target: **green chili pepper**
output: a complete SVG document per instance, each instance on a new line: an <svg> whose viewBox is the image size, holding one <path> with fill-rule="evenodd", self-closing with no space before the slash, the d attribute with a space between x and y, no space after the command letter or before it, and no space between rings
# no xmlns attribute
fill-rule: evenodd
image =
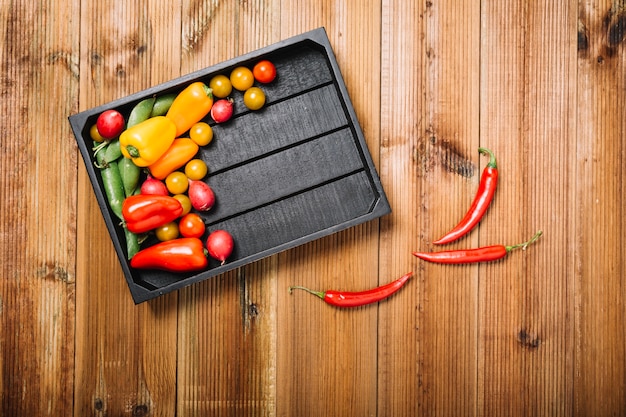
<svg viewBox="0 0 626 417"><path fill-rule="evenodd" d="M152 108L152 113L151 111L150 117L158 116L162 116L166 114L170 108L173 102L176 97L176 94L168 94L156 98Z"/></svg>
<svg viewBox="0 0 626 417"><path fill-rule="evenodd" d="M124 190L126 197L133 195L138 186L139 182L140 174L140 168L136 165L130 159L126 158L121 158L117 163L123 185Z"/></svg>
<svg viewBox="0 0 626 417"><path fill-rule="evenodd" d="M126 128L129 128L146 120L150 117L156 100L155 96L141 101L132 109L127 122Z"/></svg>

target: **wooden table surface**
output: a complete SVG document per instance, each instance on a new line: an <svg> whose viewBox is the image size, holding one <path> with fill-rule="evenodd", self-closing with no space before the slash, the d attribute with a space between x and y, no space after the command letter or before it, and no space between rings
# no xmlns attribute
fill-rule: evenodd
<svg viewBox="0 0 626 417"><path fill-rule="evenodd" d="M0 137L1 275L0 288L1 416L611 416L626 415L626 285L622 284L626 269L626 61L624 1L481 1L329 0L161 1L133 2L81 0L0 3L1 123ZM132 301L67 119L70 115L318 27L325 26L393 213L271 257L136 306ZM534 244L495 263L444 267L416 260L411 251L439 249L430 243L458 220L470 204L487 158L478 154L479 145L496 152L501 180L491 207L478 228L446 249L523 242L541 228L545 234ZM409 271L416 274L398 294L378 304L347 310L336 309L303 292L288 294L289 285L350 290L368 289L392 280Z"/></svg>

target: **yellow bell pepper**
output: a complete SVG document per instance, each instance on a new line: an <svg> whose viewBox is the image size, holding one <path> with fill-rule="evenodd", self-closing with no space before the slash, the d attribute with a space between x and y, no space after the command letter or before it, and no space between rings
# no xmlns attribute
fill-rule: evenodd
<svg viewBox="0 0 626 417"><path fill-rule="evenodd" d="M194 157L200 148L194 141L189 138L176 138L168 150L154 163L149 166L149 170L153 178L161 180L165 179L170 173L182 167Z"/></svg>
<svg viewBox="0 0 626 417"><path fill-rule="evenodd" d="M202 82L193 82L176 96L169 109L166 116L173 121L176 126L176 137L178 137L190 129L196 123L200 121L209 114L213 103L213 98L212 89Z"/></svg>
<svg viewBox="0 0 626 417"><path fill-rule="evenodd" d="M176 126L172 121L164 116L157 116L148 119L122 132L119 138L122 153L124 157L129 158L139 167L146 167L157 161L169 148L173 142L176 136Z"/></svg>

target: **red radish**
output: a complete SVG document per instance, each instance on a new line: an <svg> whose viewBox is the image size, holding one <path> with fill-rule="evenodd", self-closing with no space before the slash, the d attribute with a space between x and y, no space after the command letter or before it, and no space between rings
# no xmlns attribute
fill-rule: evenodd
<svg viewBox="0 0 626 417"><path fill-rule="evenodd" d="M169 193L165 184L161 181L152 177L152 176L148 175L147 179L143 182L140 189L140 193L148 195L164 195L168 197Z"/></svg>
<svg viewBox="0 0 626 417"><path fill-rule="evenodd" d="M213 206L215 202L215 196L210 186L202 181L196 180L189 180L188 194L191 204L193 208L199 211L206 211L210 210Z"/></svg>
<svg viewBox="0 0 626 417"><path fill-rule="evenodd" d="M234 246L233 236L225 230L215 230L208 236L206 244L207 249L210 256L224 264L226 260L232 253Z"/></svg>
<svg viewBox="0 0 626 417"><path fill-rule="evenodd" d="M96 127L99 134L106 140L110 140L118 136L124 130L125 122L124 118L120 112L110 109L112 110L107 110L100 114L96 122Z"/></svg>
<svg viewBox="0 0 626 417"><path fill-rule="evenodd" d="M220 99L214 103L211 109L211 116L216 123L222 123L228 121L232 117L233 111L233 100L230 98L226 99Z"/></svg>

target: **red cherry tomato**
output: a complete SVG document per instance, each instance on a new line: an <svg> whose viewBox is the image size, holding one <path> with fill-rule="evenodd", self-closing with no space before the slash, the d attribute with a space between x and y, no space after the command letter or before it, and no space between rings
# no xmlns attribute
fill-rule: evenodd
<svg viewBox="0 0 626 417"><path fill-rule="evenodd" d="M121 113L115 110L107 110L100 114L96 122L96 127L99 134L105 139L109 140L114 138L118 136L124 130L125 122L124 118Z"/></svg>
<svg viewBox="0 0 626 417"><path fill-rule="evenodd" d="M180 218L178 227L180 234L184 237L192 237L199 238L203 236L205 232L206 228L205 224L203 220L198 214L194 213L189 213Z"/></svg>
<svg viewBox="0 0 626 417"><path fill-rule="evenodd" d="M258 82L263 83L268 83L274 80L276 76L276 69L273 63L267 60L262 60L257 63L253 68L253 73L254 77Z"/></svg>

